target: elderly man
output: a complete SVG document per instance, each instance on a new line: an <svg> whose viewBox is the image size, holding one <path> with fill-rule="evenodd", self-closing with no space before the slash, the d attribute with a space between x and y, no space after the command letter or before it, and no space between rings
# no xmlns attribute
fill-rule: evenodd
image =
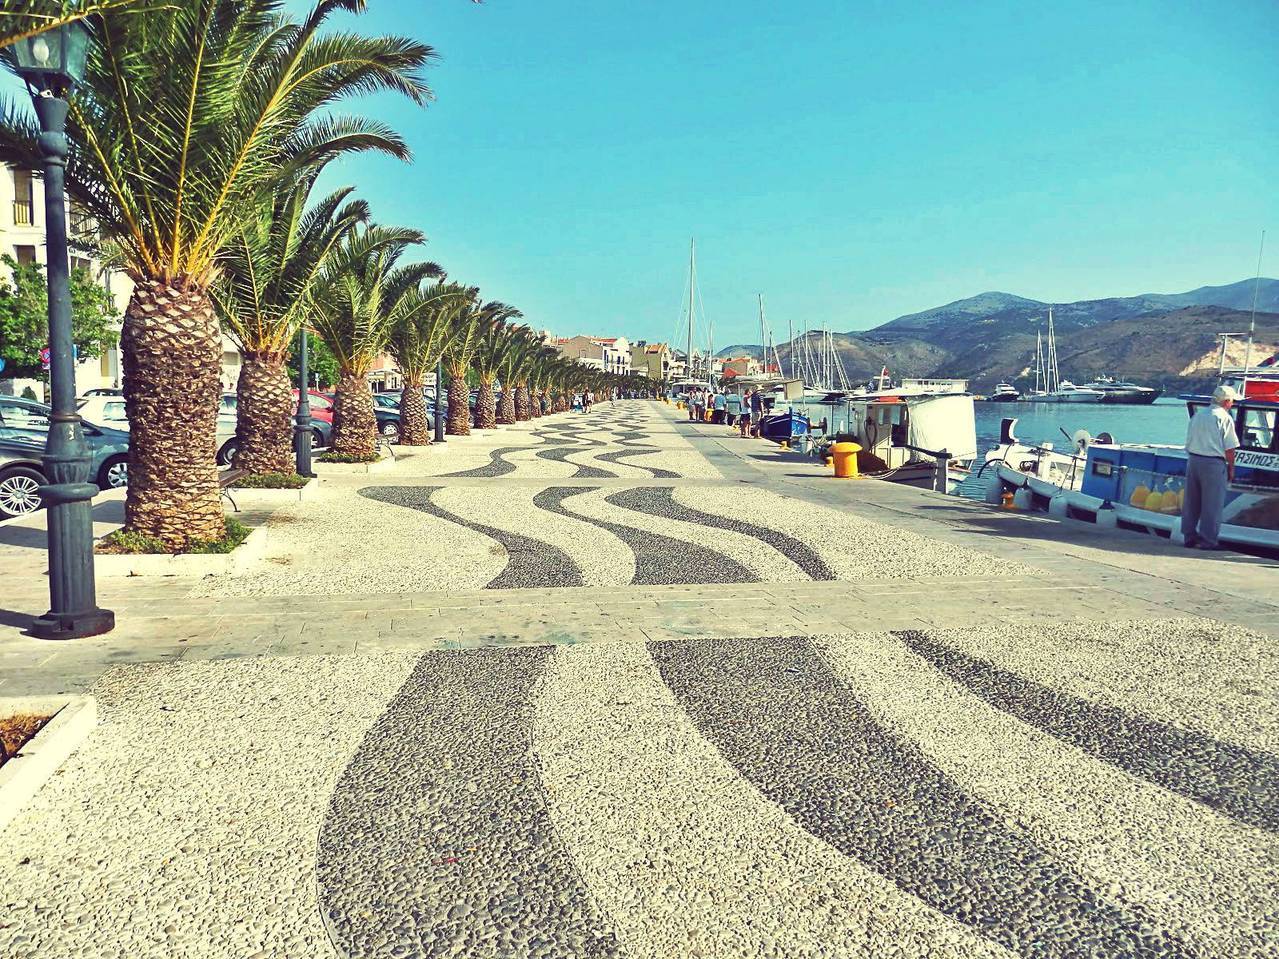
<svg viewBox="0 0 1279 959"><path fill-rule="evenodd" d="M1214 391L1211 404L1197 411L1189 422L1186 441L1188 458L1184 504L1182 510L1181 529L1186 546L1209 550L1219 550L1218 538L1227 487L1233 479L1235 456L1239 443L1230 411L1238 395L1231 387L1221 386Z"/></svg>

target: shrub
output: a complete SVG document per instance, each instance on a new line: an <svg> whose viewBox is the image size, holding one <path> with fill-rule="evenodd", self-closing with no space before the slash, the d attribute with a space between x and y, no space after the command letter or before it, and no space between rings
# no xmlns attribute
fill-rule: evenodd
<svg viewBox="0 0 1279 959"><path fill-rule="evenodd" d="M293 473L253 473L235 480L232 485L235 488L258 489L301 489L309 483L310 479L299 474Z"/></svg>
<svg viewBox="0 0 1279 959"><path fill-rule="evenodd" d="M26 385L21 394L21 398L33 401L40 401L32 387Z"/></svg>
<svg viewBox="0 0 1279 959"><path fill-rule="evenodd" d="M174 554L160 539L139 533L117 530L102 538L97 545L97 552L111 555L134 554ZM215 540L191 540L184 549L178 550L177 554L222 554L229 553L244 542L252 530L237 520L229 517L225 519L225 537Z"/></svg>
<svg viewBox="0 0 1279 959"><path fill-rule="evenodd" d="M330 452L322 455L318 458L321 462L354 464L357 463L371 463L376 462L381 458L377 453L369 454L345 454Z"/></svg>

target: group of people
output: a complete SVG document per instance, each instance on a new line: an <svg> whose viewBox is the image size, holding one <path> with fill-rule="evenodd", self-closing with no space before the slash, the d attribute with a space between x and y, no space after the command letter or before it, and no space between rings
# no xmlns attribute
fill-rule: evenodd
<svg viewBox="0 0 1279 959"><path fill-rule="evenodd" d="M696 388L689 392L687 403L690 420L704 421L736 427L743 437L760 435L760 426L764 411L763 394L758 390L747 389L743 394L725 392L719 389Z"/></svg>

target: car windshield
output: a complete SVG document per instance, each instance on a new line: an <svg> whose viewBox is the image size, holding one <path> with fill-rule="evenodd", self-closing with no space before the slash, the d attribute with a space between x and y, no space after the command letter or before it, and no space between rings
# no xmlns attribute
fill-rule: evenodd
<svg viewBox="0 0 1279 959"><path fill-rule="evenodd" d="M0 424L7 428L15 429L47 431L49 424L49 408L40 405L12 401L0 402Z"/></svg>

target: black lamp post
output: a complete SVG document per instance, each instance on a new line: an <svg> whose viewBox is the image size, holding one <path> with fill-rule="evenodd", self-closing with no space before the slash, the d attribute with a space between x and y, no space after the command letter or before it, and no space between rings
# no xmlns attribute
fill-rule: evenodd
<svg viewBox="0 0 1279 959"><path fill-rule="evenodd" d="M307 331L304 325L300 331L299 377L298 383L299 397L295 422L295 467L298 474L305 477L312 477L311 417L309 399L308 371L307 367L308 353Z"/></svg>
<svg viewBox="0 0 1279 959"><path fill-rule="evenodd" d="M91 461L76 404L64 184L65 160L68 150L65 128L70 87L84 75L89 36L83 25L73 22L14 44L17 72L28 85L42 130L39 143L44 165L50 366L52 409L44 459L46 475L53 481L40 489L46 508L51 605L48 613L34 620L28 631L37 638L70 639L102 634L114 628L114 614L96 605L91 503L99 488L89 482Z"/></svg>
<svg viewBox="0 0 1279 959"><path fill-rule="evenodd" d="M435 403L434 426L434 443L445 443L443 409L441 403L441 394L443 373L442 356L437 362L435 378Z"/></svg>

